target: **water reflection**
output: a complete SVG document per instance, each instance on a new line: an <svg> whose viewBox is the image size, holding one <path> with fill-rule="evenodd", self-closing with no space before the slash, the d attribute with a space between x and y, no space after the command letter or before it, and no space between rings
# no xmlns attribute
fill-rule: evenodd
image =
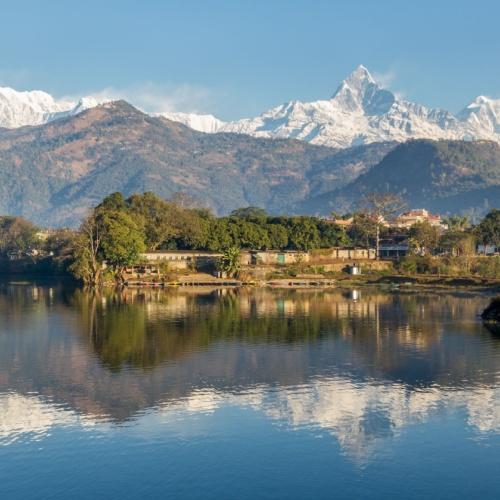
<svg viewBox="0 0 500 500"><path fill-rule="evenodd" d="M346 454L358 461L367 461L377 447L413 424L424 423L448 412L463 414L464 424L476 433L496 433L500 432L499 339L483 328L476 316L488 299L479 295L390 293L378 291L220 290L127 291L96 294L61 286L5 285L0 288L0 444L10 444L22 439L43 439L54 427L63 426L109 432L114 426L130 423L139 428L147 421L163 422L172 415L209 414L229 406L261 413L273 424L332 435Z"/></svg>

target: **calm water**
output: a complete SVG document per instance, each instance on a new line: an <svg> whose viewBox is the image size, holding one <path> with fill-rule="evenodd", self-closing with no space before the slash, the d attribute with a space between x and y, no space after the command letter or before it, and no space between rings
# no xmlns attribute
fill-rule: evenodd
<svg viewBox="0 0 500 500"><path fill-rule="evenodd" d="M0 499L12 499L261 498L500 498L500 339L482 327L476 316L488 301L488 297L471 294L315 291L267 291L199 290L93 295L61 285L0 284Z"/></svg>

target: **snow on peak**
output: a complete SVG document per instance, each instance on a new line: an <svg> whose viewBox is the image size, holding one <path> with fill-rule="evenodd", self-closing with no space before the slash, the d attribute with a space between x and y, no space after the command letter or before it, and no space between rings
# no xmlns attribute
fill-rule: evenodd
<svg viewBox="0 0 500 500"><path fill-rule="evenodd" d="M161 113L155 113L154 116L160 116L173 121L181 123L197 131L208 133L217 133L225 123L214 116L210 114L197 114L191 113L169 112L163 112Z"/></svg>
<svg viewBox="0 0 500 500"><path fill-rule="evenodd" d="M267 110L257 117L224 122L211 115L175 112L151 113L175 121L180 122L195 130L208 133L225 132L239 133L268 138L293 138L316 144L340 148L380 141L403 141L420 138L443 139L486 139L500 142L500 101L483 96L478 96L456 116L444 110L428 108L419 104L399 99L394 94L377 83L366 67L360 65L340 84L333 96L329 99L310 102L291 101ZM10 88L0 88L0 127L14 128L25 125L37 125L66 116L70 116L110 100L84 96L77 102L70 100L57 100L43 91L18 92Z"/></svg>
<svg viewBox="0 0 500 500"><path fill-rule="evenodd" d="M65 111L71 108L72 103L65 101L57 101L49 94L45 92L37 90L31 91L17 91L8 87L0 87L0 127L14 128L26 125L36 125L44 123L50 119L51 115Z"/></svg>

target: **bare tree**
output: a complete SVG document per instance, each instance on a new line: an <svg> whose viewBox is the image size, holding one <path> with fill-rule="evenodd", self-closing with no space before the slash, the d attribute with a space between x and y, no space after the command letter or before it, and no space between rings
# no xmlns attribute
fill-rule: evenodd
<svg viewBox="0 0 500 500"><path fill-rule="evenodd" d="M75 261L71 266L73 273L84 281L87 285L94 286L99 284L101 277L103 266L99 259L99 254L102 242L103 232L95 213L93 211L82 223L79 230L79 234L75 242Z"/></svg>
<svg viewBox="0 0 500 500"><path fill-rule="evenodd" d="M380 228L386 221L401 213L405 209L406 205L405 203L397 194L389 192L372 192L365 195L360 201L359 206L362 212L369 216L376 223L376 233L375 237L376 243L376 258L379 259L380 241Z"/></svg>

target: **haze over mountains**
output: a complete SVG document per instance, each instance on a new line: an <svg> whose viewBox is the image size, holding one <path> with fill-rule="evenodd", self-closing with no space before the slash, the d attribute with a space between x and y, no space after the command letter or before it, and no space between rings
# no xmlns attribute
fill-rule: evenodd
<svg viewBox="0 0 500 500"><path fill-rule="evenodd" d="M480 95L456 115L442 109L433 109L398 98L395 94L379 85L364 66L359 66L343 81L330 99L311 102L292 101L263 112L260 116L225 123L211 115L173 112L163 113L153 113L184 124L196 130L209 133L231 132L267 138L293 138L319 145L341 148L377 142L395 141L403 142L409 139L427 138L431 139L474 140L485 139L500 142L500 101ZM0 88L0 127L13 128L26 125L38 125L66 116L73 115L107 100L85 97L78 101L56 100L44 92L17 92L12 89Z"/></svg>

